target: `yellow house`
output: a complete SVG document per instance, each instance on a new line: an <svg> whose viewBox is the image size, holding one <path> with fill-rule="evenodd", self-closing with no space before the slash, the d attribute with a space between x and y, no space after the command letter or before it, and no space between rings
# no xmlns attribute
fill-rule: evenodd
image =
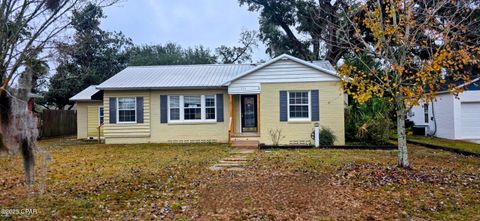
<svg viewBox="0 0 480 221"><path fill-rule="evenodd" d="M206 142L229 143L235 146L256 146L260 144L271 145L275 143L282 145L311 145L313 141L311 135L315 126L330 128L337 137L336 144L341 145L345 144L344 133L344 97L339 78L330 63L323 61L308 62L292 56L284 54L258 66L241 64L183 65L172 65L129 67L97 86L91 86L70 99L76 101L78 106L78 139L98 137L99 130L106 143L202 143Z"/></svg>

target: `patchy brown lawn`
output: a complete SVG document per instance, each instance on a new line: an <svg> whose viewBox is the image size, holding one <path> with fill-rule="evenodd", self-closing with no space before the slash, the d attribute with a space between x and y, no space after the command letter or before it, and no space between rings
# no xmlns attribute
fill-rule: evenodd
<svg viewBox="0 0 480 221"><path fill-rule="evenodd" d="M413 170L403 170L395 167L395 151L327 150L310 149L306 150L275 150L268 152L258 152L245 172L214 172L206 169L227 154L228 148L224 145L164 145L152 144L130 145L110 145L88 144L71 140L54 139L41 142L49 151L53 159L48 168L46 179L46 192L40 197L38 182L30 194L25 189L20 157L0 157L0 208L37 208L39 213L30 217L11 217L15 219L25 218L38 219L121 219L175 219L226 220L230 219L277 220L303 219L362 220L407 219L480 220L480 158L467 157L410 145Z"/></svg>
<svg viewBox="0 0 480 221"><path fill-rule="evenodd" d="M322 150L315 149L303 150L279 150L259 153L247 173L220 173L208 178L200 195L199 210L204 218L233 219L291 219L316 220L320 219L347 220L423 219L428 220L480 220L480 158L461 156L442 151L436 151L416 146L410 146L412 163L415 167L411 170L404 170L395 167L396 151Z"/></svg>

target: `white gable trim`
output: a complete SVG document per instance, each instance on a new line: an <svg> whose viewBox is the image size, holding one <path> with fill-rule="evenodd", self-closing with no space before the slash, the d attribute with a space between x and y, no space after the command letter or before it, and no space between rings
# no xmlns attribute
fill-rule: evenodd
<svg viewBox="0 0 480 221"><path fill-rule="evenodd" d="M318 66L303 60L287 54L283 54L265 63L247 71L235 77L224 83L224 86L228 86L233 82L248 75L257 71L274 63L280 60L284 60L288 59L301 64L312 68L320 71L321 72L326 73L330 75L332 75L340 79L340 78L335 72Z"/></svg>

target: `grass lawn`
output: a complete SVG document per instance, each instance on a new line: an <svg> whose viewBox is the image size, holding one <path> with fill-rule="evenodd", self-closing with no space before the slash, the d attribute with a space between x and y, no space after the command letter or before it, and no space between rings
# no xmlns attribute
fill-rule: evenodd
<svg viewBox="0 0 480 221"><path fill-rule="evenodd" d="M46 192L39 196L39 183L29 192L25 186L20 157L0 157L0 208L37 208L39 213L29 217L12 217L16 219L24 218L39 219L156 219L160 218L183 220L198 219L202 220L251 219L256 220L313 219L362 220L369 219L480 220L480 159L410 145L410 158L414 168L410 171L395 168L396 151L340 150L322 150L316 149L260 151L253 155L247 170L242 172L210 171L206 168L229 154L226 145L164 145L152 144L130 145L110 145L88 144L71 140L54 139L40 142L49 151L52 158L46 174ZM39 168L37 182L42 181ZM43 162L39 157L37 164Z"/></svg>
<svg viewBox="0 0 480 221"><path fill-rule="evenodd" d="M435 145L443 147L451 148L474 153L480 154L480 144L473 143L464 141L455 140L451 140L433 137L417 136L408 136L408 140L416 141L416 142Z"/></svg>

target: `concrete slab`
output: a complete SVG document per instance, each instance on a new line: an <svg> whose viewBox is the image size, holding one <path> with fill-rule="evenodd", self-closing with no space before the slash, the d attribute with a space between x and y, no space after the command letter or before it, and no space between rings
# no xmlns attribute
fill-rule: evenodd
<svg viewBox="0 0 480 221"><path fill-rule="evenodd" d="M230 151L230 156L227 157L221 160L216 164L208 168L211 170L217 171L219 170L238 171L242 171L246 169L244 168L248 161L248 157L256 151L255 149L249 149L235 148Z"/></svg>
<svg viewBox="0 0 480 221"><path fill-rule="evenodd" d="M246 161L230 161L223 160L219 161L219 164L237 164L242 165L246 164Z"/></svg>
<svg viewBox="0 0 480 221"><path fill-rule="evenodd" d="M242 167L230 167L232 168L228 168L225 170L230 171L243 171L246 169Z"/></svg>

